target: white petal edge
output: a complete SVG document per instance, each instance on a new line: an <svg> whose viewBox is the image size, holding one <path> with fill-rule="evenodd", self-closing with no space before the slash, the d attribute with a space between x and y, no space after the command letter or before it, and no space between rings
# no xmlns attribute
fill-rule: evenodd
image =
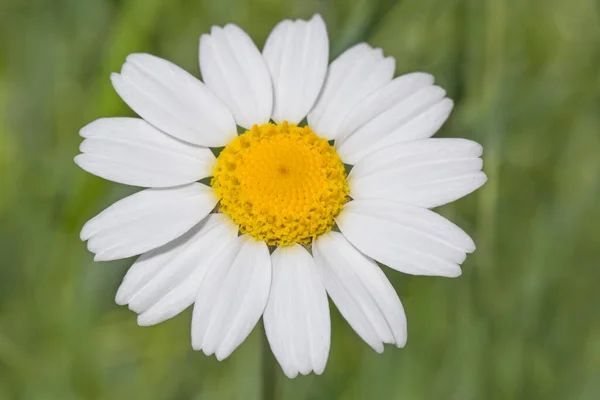
<svg viewBox="0 0 600 400"><path fill-rule="evenodd" d="M75 157L75 163L88 172L108 180L129 185L143 187L172 187L194 182L211 175L215 157L209 149L181 141L160 131L142 119L132 118L103 118L94 121L80 130L80 135L85 138L80 147L81 154Z"/></svg>
<svg viewBox="0 0 600 400"><path fill-rule="evenodd" d="M481 170L483 165L481 157L482 148L478 143L464 139L425 139L403 143L399 143L374 152L355 165L348 177L351 198L364 199L370 198L392 200L428 208L436 207L458 199L472 192L484 184L487 178Z"/></svg>
<svg viewBox="0 0 600 400"><path fill-rule="evenodd" d="M138 325L145 326L157 324L178 314L191 305L195 300L198 289L206 271L211 263L222 250L233 242L237 238L238 227L225 214L211 214L201 222L184 234L170 243L148 252L139 257L126 274L115 298L116 304L127 305L138 314Z"/></svg>
<svg viewBox="0 0 600 400"><path fill-rule="evenodd" d="M475 251L476 247L471 237L458 226L436 212L420 207L402 203L377 199L367 199L365 200L354 200L347 203L344 207L345 212L361 214L379 218L416 229L446 242L450 245L463 250L467 253L471 253Z"/></svg>
<svg viewBox="0 0 600 400"><path fill-rule="evenodd" d="M406 204L381 200L353 200L345 205L336 221L342 233L361 252L389 267L408 274L453 277L461 276L460 266L466 258L466 254L475 251L475 245L468 235L446 219L427 209Z"/></svg>
<svg viewBox="0 0 600 400"><path fill-rule="evenodd" d="M201 350L207 355L215 354L218 360L222 360L229 356L248 336L260 318L266 305L271 281L271 261L268 248L264 242L255 240L247 234L237 238L233 244L224 249L207 271L198 291L192 318L192 347L196 350Z"/></svg>
<svg viewBox="0 0 600 400"><path fill-rule="evenodd" d="M335 139L340 133L340 126L350 111L366 96L392 80L395 68L395 60L391 57L384 57L381 49L374 49L365 43L360 43L347 50L332 62L328 70L323 89L314 107L308 114L308 123L314 132L327 139Z"/></svg>
<svg viewBox="0 0 600 400"><path fill-rule="evenodd" d="M205 83L230 109L237 124L249 130L255 124L267 123L271 115L273 104L273 94L271 78L264 59L250 37L236 25L229 24L222 28L214 25L211 29L211 33L202 35L200 39L199 54L199 60L202 76Z"/></svg>
<svg viewBox="0 0 600 400"><path fill-rule="evenodd" d="M199 183L194 183L183 186L165 189L147 189L134 194L115 203L87 222L82 229L80 236L81 240L88 241L87 248L95 254L94 261L104 261L125 258L143 253L163 245L179 237L203 219L216 205L217 199L211 188Z"/></svg>
<svg viewBox="0 0 600 400"><path fill-rule="evenodd" d="M336 143L336 149L346 163L355 164L363 157L373 151L387 147L391 144L430 137L438 130L448 117L453 105L450 99L445 98L446 92L440 86L433 86L433 78L430 74L418 73L412 73L397 78L373 93L360 102L350 113L343 123L342 132Z"/></svg>
<svg viewBox="0 0 600 400"><path fill-rule="evenodd" d="M342 315L361 338L376 351L380 353L384 351L384 343L394 344L398 347L404 347L407 339L407 326L405 313L397 294L386 276L378 265L355 248L339 232L330 232L317 238L313 245L313 253L317 267L327 291Z"/></svg>
<svg viewBox="0 0 600 400"><path fill-rule="evenodd" d="M379 115L400 102L408 98L424 88L432 86L434 82L434 77L430 74L418 72L403 75L396 78L374 91L359 102L344 119L341 124L339 129L340 133L336 140L336 145L338 145L347 139L348 136Z"/></svg>
<svg viewBox="0 0 600 400"><path fill-rule="evenodd" d="M132 54L127 57L120 74L114 72L111 77L114 88L123 100L141 117L159 129L181 140L198 145L213 147L223 146L236 137L237 131L233 117L225 105L199 80L181 68L168 61L149 54Z"/></svg>
<svg viewBox="0 0 600 400"><path fill-rule="evenodd" d="M320 14L315 14L309 21L301 20L284 20L275 26L267 39L263 52L263 56L269 69L273 83L274 93L274 102L271 118L278 123L285 121L296 124L302 120L313 106L322 87L326 76L329 54L329 42L325 24Z"/></svg>
<svg viewBox="0 0 600 400"><path fill-rule="evenodd" d="M318 375L324 371L329 352L331 331L329 309L326 291L322 284L313 258L301 245L296 245L276 248L271 257L273 270L271 289L263 318L266 333L271 349L286 375L290 378L296 377L299 373L306 375L313 371Z"/></svg>
<svg viewBox="0 0 600 400"><path fill-rule="evenodd" d="M348 179L361 179L372 174L389 170L401 169L412 165L433 163L448 160L455 160L467 158L481 158L483 151L482 146L478 143L467 139L457 138L431 138L399 143L370 154L354 165Z"/></svg>

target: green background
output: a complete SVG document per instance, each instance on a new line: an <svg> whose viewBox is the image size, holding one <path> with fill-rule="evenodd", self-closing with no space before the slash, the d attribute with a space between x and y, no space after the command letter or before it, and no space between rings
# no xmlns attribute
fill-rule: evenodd
<svg viewBox="0 0 600 400"><path fill-rule="evenodd" d="M118 70L129 52L149 52L173 61L198 76L197 53L198 37L213 24L238 23L261 47L271 28L283 17L306 17L320 11L328 25L333 58L349 45L365 40L397 59L396 74L419 70L432 73L456 102L455 111L438 136L470 138L484 144L484 169L490 180L480 191L438 210L472 235L479 247L464 265L462 277L455 279L414 277L386 270L407 309L409 340L404 350L387 346L383 355L376 354L355 334L332 305L332 346L325 374L288 380L277 366L274 378L267 377L277 399L600 399L600 6L596 0L333 0L329 1L237 0L0 0L0 399L261 399L263 333L259 327L224 363L192 351L190 343L190 310L153 328L137 327L134 313L113 303L116 290L131 260L95 264L77 235L85 220L134 190L84 173L72 163L80 142L79 128L98 117L133 114L111 88L109 73Z"/></svg>

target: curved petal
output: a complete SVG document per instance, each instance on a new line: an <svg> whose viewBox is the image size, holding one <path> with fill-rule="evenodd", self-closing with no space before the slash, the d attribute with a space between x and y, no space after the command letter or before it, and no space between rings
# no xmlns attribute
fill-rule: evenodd
<svg viewBox="0 0 600 400"><path fill-rule="evenodd" d="M336 143L336 149L346 163L354 164L367 154L395 143L430 137L438 130L448 117L453 105L450 99L445 98L446 92L438 86L433 86L433 76L422 73L413 73L399 77L368 96L355 107L343 123L340 139Z"/></svg>
<svg viewBox="0 0 600 400"><path fill-rule="evenodd" d="M263 52L263 56L270 71L274 89L274 99L273 110L271 118L278 123L285 121L296 124L300 122L307 114L315 102L324 82L327 69L329 53L329 43L325 23L319 14L315 14L309 21L301 20L285 20L279 23L272 31L267 39Z"/></svg>
<svg viewBox="0 0 600 400"><path fill-rule="evenodd" d="M434 77L430 74L418 72L403 75L396 78L374 91L359 102L344 119L341 124L339 129L340 133L336 140L336 145L338 145L347 139L348 136L364 125L370 122L372 119L385 112L397 104L405 100L424 88L432 86L434 82Z"/></svg>
<svg viewBox="0 0 600 400"><path fill-rule="evenodd" d="M394 344L398 347L404 347L407 337L407 328L405 313L397 294L383 272L375 262L362 254L346 240L342 234L335 232L330 232L317 238L313 245L313 254L325 288L343 316L362 339L378 352L382 352L384 348L383 343L389 343Z"/></svg>
<svg viewBox="0 0 600 400"><path fill-rule="evenodd" d="M428 139L404 143L400 143L373 153L358 163L347 178L352 198L357 199L377 198L402 202L428 208L436 207L455 200L472 192L485 183L486 177L482 171L481 146L474 142L462 139Z"/></svg>
<svg viewBox="0 0 600 400"><path fill-rule="evenodd" d="M278 247L271 256L273 268L271 289L263 318L266 334L273 352L284 372L290 378L294 378L299 372L305 376L312 371L319 375L323 372L327 361L330 344L330 317L327 296L318 274L313 258L302 246L295 244L294 246Z"/></svg>
<svg viewBox="0 0 600 400"><path fill-rule="evenodd" d="M476 142L467 139L457 138L430 138L403 143L399 143L373 153L367 156L353 166L350 175L352 179L361 179L367 176L388 170L394 170L403 168L418 164L428 164L443 161L455 160L467 158L481 158L483 151L482 146Z"/></svg>
<svg viewBox="0 0 600 400"><path fill-rule="evenodd" d="M185 143L165 134L143 120L135 118L101 118L81 128L80 135L85 138L80 147L81 154L75 157L75 163L84 170L100 177L116 182L134 186L149 187L173 187L193 182L211 175L215 158L209 149Z"/></svg>
<svg viewBox="0 0 600 400"><path fill-rule="evenodd" d="M245 32L235 25L229 24L222 28L214 25L211 29L211 35L205 34L201 36L199 49L200 67L204 81L209 88L227 105L233 114L237 124L249 130L255 124L267 123L271 115L273 103L272 82L265 61L256 46Z"/></svg>
<svg viewBox="0 0 600 400"><path fill-rule="evenodd" d="M271 281L271 261L267 246L264 242L255 240L248 234L239 237L217 257L206 273L198 291L192 319L192 347L196 350L202 349L206 355L216 354L217 359L221 360L229 356L243 341L250 333L262 314L266 305Z"/></svg>
<svg viewBox="0 0 600 400"><path fill-rule="evenodd" d="M236 127L232 116L227 107L196 78L183 69L168 61L149 54L132 54L127 57L120 74L112 73L111 78L114 88L123 100L140 116L159 129L177 138L193 144L211 147L224 146L237 135Z"/></svg>
<svg viewBox="0 0 600 400"><path fill-rule="evenodd" d="M178 314L191 305L195 300L198 289L206 271L211 263L219 253L236 239L238 228L225 214L210 214L207 218L180 237L165 245L145 253L136 260L125 276L116 296L116 302L121 305L129 304L129 308L139 314L138 323L143 326L157 324Z"/></svg>
<svg viewBox="0 0 600 400"><path fill-rule="evenodd" d="M166 189L147 189L134 194L115 203L86 223L82 229L80 236L82 241L88 240L88 249L96 255L94 260L99 261L114 260L140 254L163 245L179 237L203 219L216 205L217 199L211 188L199 183L193 183L188 185Z"/></svg>
<svg viewBox="0 0 600 400"><path fill-rule="evenodd" d="M347 50L335 60L330 65L323 89L313 109L308 115L308 123L314 132L327 139L335 139L340 133L340 126L347 115L363 98L390 81L393 77L395 66L395 60L391 57L384 58L381 49L374 49L365 43L360 43Z"/></svg>
<svg viewBox="0 0 600 400"><path fill-rule="evenodd" d="M392 268L408 274L456 277L462 274L459 265L466 259L466 254L475 251L475 245L466 233L446 219L427 209L400 203L381 200L355 200L346 204L336 221L345 237L364 254Z"/></svg>

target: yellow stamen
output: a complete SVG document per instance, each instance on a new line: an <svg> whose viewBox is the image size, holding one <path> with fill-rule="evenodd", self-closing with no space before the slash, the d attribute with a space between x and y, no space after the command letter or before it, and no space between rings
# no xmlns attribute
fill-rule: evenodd
<svg viewBox="0 0 600 400"><path fill-rule="evenodd" d="M249 233L256 239L265 241L269 245L290 245L294 243L308 244L319 235L330 231L337 216L345 203L349 192L344 167L334 148L325 139L317 137L308 126L301 127L285 122L279 125L269 124L257 125L231 141L219 155L211 183L220 201L220 210L231 217L243 233Z"/></svg>

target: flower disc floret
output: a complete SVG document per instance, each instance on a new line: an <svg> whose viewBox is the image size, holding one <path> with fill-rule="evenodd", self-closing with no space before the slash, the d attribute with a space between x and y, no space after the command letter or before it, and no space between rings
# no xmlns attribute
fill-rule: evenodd
<svg viewBox="0 0 600 400"><path fill-rule="evenodd" d="M285 122L279 125L271 124L256 125L233 140L224 148L217 159L211 184L220 202L220 211L230 216L243 233L248 233L258 240L263 240L269 245L308 244L319 235L330 231L334 223L334 219L347 201L349 192L344 166L334 148L324 139L317 136L308 126L300 127Z"/></svg>

